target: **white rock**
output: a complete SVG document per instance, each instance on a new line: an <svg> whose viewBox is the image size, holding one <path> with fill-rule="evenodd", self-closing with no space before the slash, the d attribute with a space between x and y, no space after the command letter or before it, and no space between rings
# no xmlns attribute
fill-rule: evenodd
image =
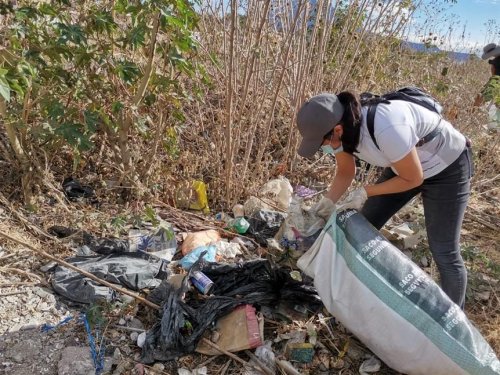
<svg viewBox="0 0 500 375"><path fill-rule="evenodd" d="M484 292L479 292L474 295L478 298L477 299L484 301L488 301L490 299L491 293L490 291L482 291Z"/></svg>
<svg viewBox="0 0 500 375"><path fill-rule="evenodd" d="M141 348L143 347L146 339L146 332L143 332L138 336L137 341L137 346Z"/></svg>
<svg viewBox="0 0 500 375"><path fill-rule="evenodd" d="M381 367L381 363L379 359L377 357L373 356L372 357L364 361L361 365L359 369L359 374L361 375L365 375L370 373L374 373L379 371Z"/></svg>

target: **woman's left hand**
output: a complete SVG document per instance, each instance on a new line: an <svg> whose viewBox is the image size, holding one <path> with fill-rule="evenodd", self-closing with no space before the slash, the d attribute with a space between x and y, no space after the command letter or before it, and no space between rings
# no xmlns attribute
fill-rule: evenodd
<svg viewBox="0 0 500 375"><path fill-rule="evenodd" d="M368 197L367 198L367 193L364 187L359 187L351 192L345 200L345 201L338 205L338 210L342 210L351 208L353 209L360 210L364 204Z"/></svg>

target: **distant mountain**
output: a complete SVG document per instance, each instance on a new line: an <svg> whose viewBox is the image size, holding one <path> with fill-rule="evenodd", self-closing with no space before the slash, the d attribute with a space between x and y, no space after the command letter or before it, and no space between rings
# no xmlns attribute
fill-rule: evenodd
<svg viewBox="0 0 500 375"><path fill-rule="evenodd" d="M445 51L435 46L429 47L422 43L411 42L405 41L403 45L415 51L421 52L432 53L447 53L453 60L461 62L467 61L475 56L474 54L464 53L463 52Z"/></svg>

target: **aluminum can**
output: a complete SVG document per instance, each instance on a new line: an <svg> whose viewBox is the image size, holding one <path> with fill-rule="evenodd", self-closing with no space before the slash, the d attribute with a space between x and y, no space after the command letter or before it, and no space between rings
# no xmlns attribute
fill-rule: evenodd
<svg viewBox="0 0 500 375"><path fill-rule="evenodd" d="M205 294L205 295L209 293L212 288L214 284L212 280L209 279L206 275L199 271L194 271L190 279L192 283L201 293Z"/></svg>

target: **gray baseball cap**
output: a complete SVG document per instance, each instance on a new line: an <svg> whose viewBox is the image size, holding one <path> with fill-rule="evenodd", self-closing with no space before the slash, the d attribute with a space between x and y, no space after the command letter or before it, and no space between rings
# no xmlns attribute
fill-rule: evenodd
<svg viewBox="0 0 500 375"><path fill-rule="evenodd" d="M320 148L325 135L329 133L340 121L344 113L344 106L341 104L336 95L328 93L323 93L313 97L303 104L298 112L296 121L302 140L298 150L300 156L308 158L313 156Z"/></svg>
<svg viewBox="0 0 500 375"><path fill-rule="evenodd" d="M486 60L493 57L494 58L500 56L500 45L498 45L494 43L488 43L483 49L483 53L481 57L484 60Z"/></svg>

